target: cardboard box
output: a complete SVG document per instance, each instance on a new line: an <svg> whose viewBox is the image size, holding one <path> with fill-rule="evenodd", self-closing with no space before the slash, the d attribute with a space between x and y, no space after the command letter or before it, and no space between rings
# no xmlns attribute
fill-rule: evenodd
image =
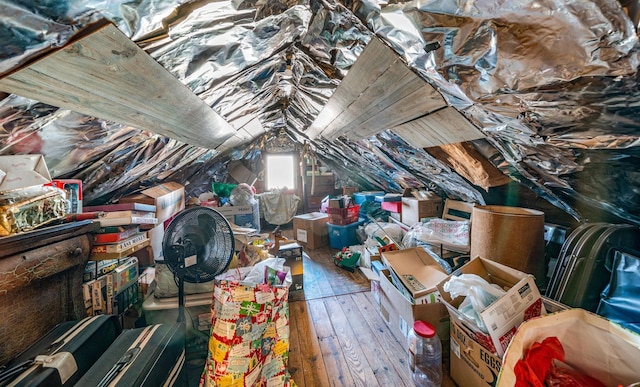
<svg viewBox="0 0 640 387"><path fill-rule="evenodd" d="M30 155L14 155L0 156L0 192L4 192L33 186L47 184L52 180L43 155L32 154Z"/></svg>
<svg viewBox="0 0 640 387"><path fill-rule="evenodd" d="M300 244L309 249L315 249L329 245L329 236L327 223L328 219L328 215L324 213L316 212L294 216L293 221L293 230L295 238Z"/></svg>
<svg viewBox="0 0 640 387"><path fill-rule="evenodd" d="M44 184L60 188L66 192L67 208L67 212L71 214L75 213L78 214L83 213L83 198L82 181L77 179L53 179L50 183Z"/></svg>
<svg viewBox="0 0 640 387"><path fill-rule="evenodd" d="M451 321L450 329L451 333L450 338L450 375L457 384L461 386L495 386L501 367L501 357L493 354L473 339L462 326L458 325L455 321Z"/></svg>
<svg viewBox="0 0 640 387"><path fill-rule="evenodd" d="M404 296L391 282L389 270L382 270L379 277L380 295L380 312L388 327L405 349L408 349L407 336L415 320L421 320L429 322L435 327L439 338L446 344L449 338L449 315L445 306L439 302L420 304L415 305L408 301Z"/></svg>
<svg viewBox="0 0 640 387"><path fill-rule="evenodd" d="M174 182L167 182L151 188L147 189L135 194L129 195L119 199L119 203L139 203L156 205L156 216L159 225L178 212L185 208L185 200L184 187L178 183Z"/></svg>
<svg viewBox="0 0 640 387"><path fill-rule="evenodd" d="M400 289L408 298L413 303L422 298L436 292L438 283L448 278L448 274L442 266L428 253L421 246L407 249L392 251L382 252L381 257L384 264L390 268L390 272L395 281L404 285L404 289Z"/></svg>
<svg viewBox="0 0 640 387"><path fill-rule="evenodd" d="M442 198L434 194L428 199L419 199L412 197L402 197L402 208L401 213L402 223L411 226L419 222L424 218L434 217L438 217L442 216L443 206Z"/></svg>
<svg viewBox="0 0 640 387"><path fill-rule="evenodd" d="M229 175L238 183L245 183L251 186L255 183L257 179L257 175L243 165L241 161L233 161L229 163Z"/></svg>
<svg viewBox="0 0 640 387"><path fill-rule="evenodd" d="M359 266L367 268L372 268L372 263L375 261L380 261L381 257L377 247L373 246L365 246L359 262Z"/></svg>
<svg viewBox="0 0 640 387"><path fill-rule="evenodd" d="M458 308L465 297L459 297L452 299L450 294L444 290L444 285L450 278L444 280L437 285L441 299L449 311L452 320L457 322L466 329L472 337L490 351L502 356L518 327L523 321L546 314L542 298L532 276L496 262L480 257L476 257L454 272L451 277L463 274L475 274L505 290L507 293L478 314L488 330L488 335L482 331L471 319L459 312Z"/></svg>
<svg viewBox="0 0 640 387"><path fill-rule="evenodd" d="M290 243L280 246L277 256L285 259L284 265L290 269L293 279L292 290L298 290L302 289L302 277L304 272L303 261L303 249L298 243Z"/></svg>
<svg viewBox="0 0 640 387"><path fill-rule="evenodd" d="M260 225L256 223L256 219L260 217L253 213L258 210L258 206L248 206L227 206L217 207L213 208L225 217L230 222L240 227L244 227L253 228L260 231Z"/></svg>

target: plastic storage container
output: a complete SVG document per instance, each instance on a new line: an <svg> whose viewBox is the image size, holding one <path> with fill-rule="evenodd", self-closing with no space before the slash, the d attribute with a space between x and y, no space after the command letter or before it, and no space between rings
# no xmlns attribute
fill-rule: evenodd
<svg viewBox="0 0 640 387"><path fill-rule="evenodd" d="M358 222L359 218L360 209L360 205L355 205L345 208L328 208L327 211L329 218L329 223L336 225L347 225L353 223Z"/></svg>
<svg viewBox="0 0 640 387"><path fill-rule="evenodd" d="M360 218L361 219L357 222L342 226L329 223L327 223L329 236L329 244L331 248L337 249L341 249L341 248L360 244L358 240L356 231L359 225L361 225L364 221L364 219Z"/></svg>
<svg viewBox="0 0 640 387"><path fill-rule="evenodd" d="M362 192L357 192L353 194L354 202L356 204L361 204L366 201L374 202L375 200L375 196L384 194L384 192L382 191L364 191Z"/></svg>
<svg viewBox="0 0 640 387"><path fill-rule="evenodd" d="M442 383L442 347L441 342L436 333L435 327L429 323L417 319L413 324L413 328L409 333L408 337L409 355L408 363L412 377L416 386L433 387L440 387Z"/></svg>

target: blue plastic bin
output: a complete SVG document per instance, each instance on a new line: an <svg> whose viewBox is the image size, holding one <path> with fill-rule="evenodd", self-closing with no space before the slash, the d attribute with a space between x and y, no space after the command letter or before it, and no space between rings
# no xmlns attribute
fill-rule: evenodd
<svg viewBox="0 0 640 387"><path fill-rule="evenodd" d="M351 224L345 225L344 226L327 223L329 236L329 244L331 248L337 249L341 249L344 247L360 244L357 238L356 229L357 231L358 226L365 222L361 217L359 221Z"/></svg>
<svg viewBox="0 0 640 387"><path fill-rule="evenodd" d="M362 192L357 192L353 194L355 204L361 204L366 201L374 202L375 200L375 196L378 195L382 195L385 193L382 191L364 191Z"/></svg>

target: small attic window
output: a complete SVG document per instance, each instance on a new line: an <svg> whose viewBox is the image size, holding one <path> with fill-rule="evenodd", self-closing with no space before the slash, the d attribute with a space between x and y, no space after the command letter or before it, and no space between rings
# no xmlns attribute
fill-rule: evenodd
<svg viewBox="0 0 640 387"><path fill-rule="evenodd" d="M296 159L294 154L265 154L265 184L267 190L278 189L296 189Z"/></svg>

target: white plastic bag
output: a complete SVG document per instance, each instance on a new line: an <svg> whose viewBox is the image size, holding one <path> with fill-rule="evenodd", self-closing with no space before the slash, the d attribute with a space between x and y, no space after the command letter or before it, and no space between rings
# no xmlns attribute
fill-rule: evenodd
<svg viewBox="0 0 640 387"><path fill-rule="evenodd" d="M465 298L458 308L461 313L473 321L484 333L489 333L480 317L480 313L495 301L507 293L494 284L491 284L481 277L475 274L462 274L458 276L453 276L444 284L443 289L450 294L452 299L463 295Z"/></svg>
<svg viewBox="0 0 640 387"><path fill-rule="evenodd" d="M250 286L265 283L265 269L268 267L278 271L285 271L284 264L286 259L277 257L275 258L269 258L259 262L250 267L242 267L230 270L217 276L216 275L216 280L232 280L239 281ZM290 270L286 270L286 277L282 286L290 286L292 282L292 278Z"/></svg>

